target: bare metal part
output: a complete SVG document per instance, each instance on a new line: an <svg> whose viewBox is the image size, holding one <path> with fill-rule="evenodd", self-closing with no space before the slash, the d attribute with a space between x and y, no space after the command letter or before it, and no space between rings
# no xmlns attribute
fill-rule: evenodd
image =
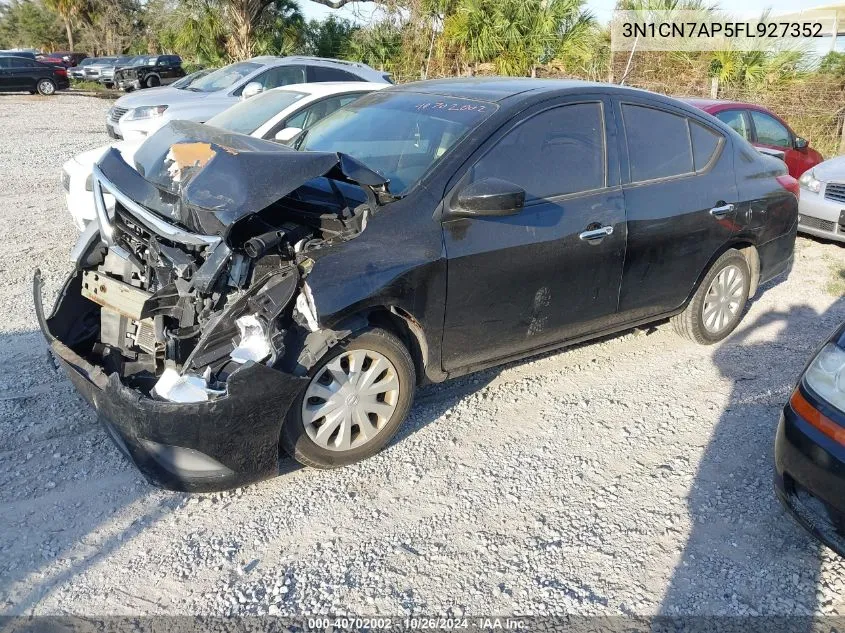
<svg viewBox="0 0 845 633"><path fill-rule="evenodd" d="M100 305L122 315L135 320L140 320L144 304L152 295L128 284L121 282L95 271L83 271L82 286L81 292L83 296Z"/></svg>

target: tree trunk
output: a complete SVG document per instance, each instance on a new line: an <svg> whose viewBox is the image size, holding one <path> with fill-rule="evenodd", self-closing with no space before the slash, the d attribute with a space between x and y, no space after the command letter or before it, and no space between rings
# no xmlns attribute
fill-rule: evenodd
<svg viewBox="0 0 845 633"><path fill-rule="evenodd" d="M65 25L68 43L69 51L72 52L74 51L74 43L71 23L69 18L65 17L63 20Z"/></svg>
<svg viewBox="0 0 845 633"><path fill-rule="evenodd" d="M533 64L531 66L530 73L530 77L532 78L536 78L537 74L536 75L537 67L537 66Z"/></svg>

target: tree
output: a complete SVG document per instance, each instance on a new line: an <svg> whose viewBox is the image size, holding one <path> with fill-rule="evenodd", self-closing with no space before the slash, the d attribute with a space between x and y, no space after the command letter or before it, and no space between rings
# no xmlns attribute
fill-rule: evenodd
<svg viewBox="0 0 845 633"><path fill-rule="evenodd" d="M382 21L370 27L357 30L349 42L349 57L377 68L383 71L388 70L393 66L393 62L401 55L402 47L402 31L389 21Z"/></svg>
<svg viewBox="0 0 845 633"><path fill-rule="evenodd" d="M83 0L44 0L47 7L54 11L60 17L64 23L69 50L74 50L74 41L72 21L78 14L83 7Z"/></svg>
<svg viewBox="0 0 845 633"><path fill-rule="evenodd" d="M348 20L338 18L330 15L326 20L321 21L311 20L306 26L304 36L306 53L317 56L339 58L345 57L348 53L352 37L358 29L353 23Z"/></svg>
<svg viewBox="0 0 845 633"><path fill-rule="evenodd" d="M247 59L255 55L257 36L262 30L266 36L266 27L271 23L273 28L278 28L281 23L296 21L302 24L303 20L297 4L294 0L223 0L224 13L229 22L229 36L227 40L228 54L234 59Z"/></svg>
<svg viewBox="0 0 845 633"><path fill-rule="evenodd" d="M456 46L460 57L477 68L480 63L493 62L499 74L536 76L537 66L548 62L564 52L586 47L594 21L593 16L583 9L584 0L459 0L454 13L446 18L443 36L448 45Z"/></svg>
<svg viewBox="0 0 845 633"><path fill-rule="evenodd" d="M65 36L63 26L54 14L38 2L31 0L14 0L8 4L0 4L0 48L26 48L30 47L49 50L60 46Z"/></svg>

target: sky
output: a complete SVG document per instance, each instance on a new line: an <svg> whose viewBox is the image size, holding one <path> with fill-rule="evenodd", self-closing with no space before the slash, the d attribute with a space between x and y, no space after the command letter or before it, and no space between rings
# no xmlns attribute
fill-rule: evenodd
<svg viewBox="0 0 845 633"><path fill-rule="evenodd" d="M338 10L334 10L309 0L300 0L300 6L307 19L316 19L321 20L332 14L365 24L371 21L373 14L378 11L377 4L369 2L354 2ZM741 8L742 13L754 15L762 13L766 8L771 8L773 13L792 11L830 4L833 0L743 0ZM616 0L587 0L586 5L601 22L609 22ZM733 3L727 2L720 2L721 6L726 7Z"/></svg>

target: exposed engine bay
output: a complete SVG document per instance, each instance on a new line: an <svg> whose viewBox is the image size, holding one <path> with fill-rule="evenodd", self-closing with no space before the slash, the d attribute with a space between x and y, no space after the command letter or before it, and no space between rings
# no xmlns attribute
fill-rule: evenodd
<svg viewBox="0 0 845 633"><path fill-rule="evenodd" d="M291 371L307 369L315 354L306 349L309 334L319 331L318 316L306 280L313 261L308 254L337 242L353 238L365 228L368 217L390 196L385 179L348 157L329 153L301 153L270 142L228 133L194 123L172 122L151 137L137 153L133 169L115 149L106 153L94 170L94 192L98 218L76 249L79 293L89 303L66 341L75 351L110 374L116 373L124 384L154 398L184 403L211 399L225 393L227 378L246 362L262 363ZM104 190L115 196L114 209L104 207Z"/></svg>

